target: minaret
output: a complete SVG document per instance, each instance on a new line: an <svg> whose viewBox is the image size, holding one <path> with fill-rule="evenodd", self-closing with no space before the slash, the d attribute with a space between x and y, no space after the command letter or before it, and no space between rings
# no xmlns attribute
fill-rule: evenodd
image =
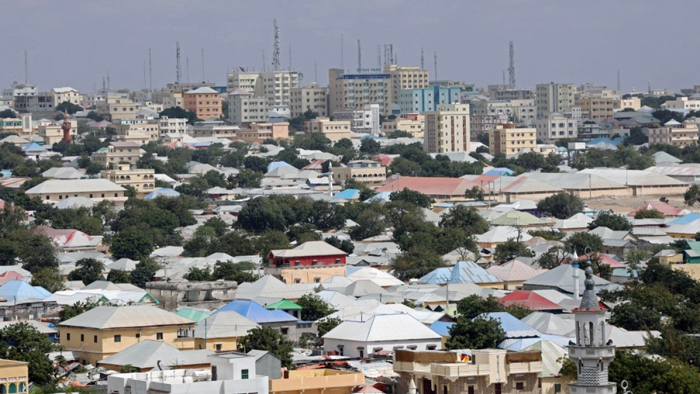
<svg viewBox="0 0 700 394"><path fill-rule="evenodd" d="M68 119L68 113L66 110L64 113L64 121L62 125L63 135L62 141L67 143L71 143L71 138L70 134L71 124L69 120Z"/></svg>
<svg viewBox="0 0 700 394"><path fill-rule="evenodd" d="M574 383L569 384L570 394L615 394L617 387L615 383L608 381L608 367L615 355L615 348L610 341L605 341L606 336L605 317L606 309L600 306L595 291L595 283L593 279L593 273L589 261L585 273L585 287L580 306L572 311L575 313L576 343L570 342L568 348L570 360L577 364L578 380Z"/></svg>
<svg viewBox="0 0 700 394"><path fill-rule="evenodd" d="M573 274L572 279L573 277L574 293L574 299L578 301L580 298L580 292L579 269L579 257L574 247L572 259Z"/></svg>

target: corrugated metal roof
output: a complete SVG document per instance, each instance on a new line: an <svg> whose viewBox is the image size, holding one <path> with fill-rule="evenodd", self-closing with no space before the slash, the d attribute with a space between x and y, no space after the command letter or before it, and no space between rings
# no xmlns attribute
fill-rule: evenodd
<svg viewBox="0 0 700 394"><path fill-rule="evenodd" d="M252 300L245 300L239 299L233 301L214 312L213 314L226 311L233 311L254 322L260 324L282 322L296 322L297 318L281 310L268 310Z"/></svg>
<svg viewBox="0 0 700 394"><path fill-rule="evenodd" d="M100 306L90 310L82 314L60 323L60 326L65 326L100 329L128 328L135 327L166 326L173 325L190 325L195 323L192 320L184 318L175 314L153 306L147 305L130 305L121 307L111 306Z"/></svg>

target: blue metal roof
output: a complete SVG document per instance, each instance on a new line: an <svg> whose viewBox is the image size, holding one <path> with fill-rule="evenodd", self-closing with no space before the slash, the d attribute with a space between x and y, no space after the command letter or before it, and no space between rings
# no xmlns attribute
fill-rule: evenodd
<svg viewBox="0 0 700 394"><path fill-rule="evenodd" d="M431 329L438 334L444 337L449 336L449 330L452 326L455 323L451 322L435 321L429 328Z"/></svg>
<svg viewBox="0 0 700 394"><path fill-rule="evenodd" d="M497 283L501 281L493 275L489 273L475 263L470 261L460 261L453 267L449 267L437 268L419 279L418 282L425 284L447 284L472 283L476 284L483 283Z"/></svg>
<svg viewBox="0 0 700 394"><path fill-rule="evenodd" d="M700 219L700 213L689 213L689 214L674 220L668 223L668 225L685 224L687 224L699 219Z"/></svg>
<svg viewBox="0 0 700 394"><path fill-rule="evenodd" d="M333 197L350 200L359 198L360 192L358 189L346 189L334 195Z"/></svg>
<svg viewBox="0 0 700 394"><path fill-rule="evenodd" d="M268 172L280 167L287 167L291 168L296 169L296 168L289 164L283 161L276 161L268 164L267 171Z"/></svg>
<svg viewBox="0 0 700 394"><path fill-rule="evenodd" d="M18 301L19 302L31 299L43 300L52 294L42 287L38 286L33 286L21 280L11 280L0 286L0 297L10 302Z"/></svg>
<svg viewBox="0 0 700 394"><path fill-rule="evenodd" d="M493 168L491 169L482 175L491 176L497 176L512 175L516 172L507 168Z"/></svg>
<svg viewBox="0 0 700 394"><path fill-rule="evenodd" d="M234 311L258 324L297 321L297 318L281 310L268 310L252 300L234 300L213 313L217 313L223 311Z"/></svg>
<svg viewBox="0 0 700 394"><path fill-rule="evenodd" d="M172 189L166 188L160 188L150 193L143 198L146 199L154 199L161 196L170 197L177 197L181 194L180 193Z"/></svg>
<svg viewBox="0 0 700 394"><path fill-rule="evenodd" d="M492 313L485 313L478 316L487 319L491 318L500 321L502 329L504 330L506 338L540 337L541 333L532 327L524 323L507 312L494 312Z"/></svg>

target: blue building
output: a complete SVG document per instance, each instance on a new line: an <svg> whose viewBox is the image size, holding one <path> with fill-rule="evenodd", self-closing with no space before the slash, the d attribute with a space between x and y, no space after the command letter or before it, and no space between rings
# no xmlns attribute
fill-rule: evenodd
<svg viewBox="0 0 700 394"><path fill-rule="evenodd" d="M421 113L431 111L435 111L438 105L443 104L449 104L460 103L460 99L461 89L457 87L442 87L438 85L434 85L426 88L412 89L403 89L400 93L400 107L401 113Z"/></svg>

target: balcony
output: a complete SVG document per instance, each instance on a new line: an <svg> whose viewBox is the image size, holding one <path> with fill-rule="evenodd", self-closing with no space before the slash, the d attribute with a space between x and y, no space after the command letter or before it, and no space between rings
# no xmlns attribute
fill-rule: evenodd
<svg viewBox="0 0 700 394"><path fill-rule="evenodd" d="M534 373L541 373L543 369L542 362L522 362L520 363L512 363L508 365L510 375L511 374Z"/></svg>
<svg viewBox="0 0 700 394"><path fill-rule="evenodd" d="M600 357L614 357L615 353L614 348L610 347L583 347L569 346L569 357L573 359L574 358L591 359L597 359Z"/></svg>
<svg viewBox="0 0 700 394"><path fill-rule="evenodd" d="M485 376L490 374L490 366L486 364L455 363L454 363L447 364L432 364L430 372L433 374L445 377L449 379L473 376Z"/></svg>

